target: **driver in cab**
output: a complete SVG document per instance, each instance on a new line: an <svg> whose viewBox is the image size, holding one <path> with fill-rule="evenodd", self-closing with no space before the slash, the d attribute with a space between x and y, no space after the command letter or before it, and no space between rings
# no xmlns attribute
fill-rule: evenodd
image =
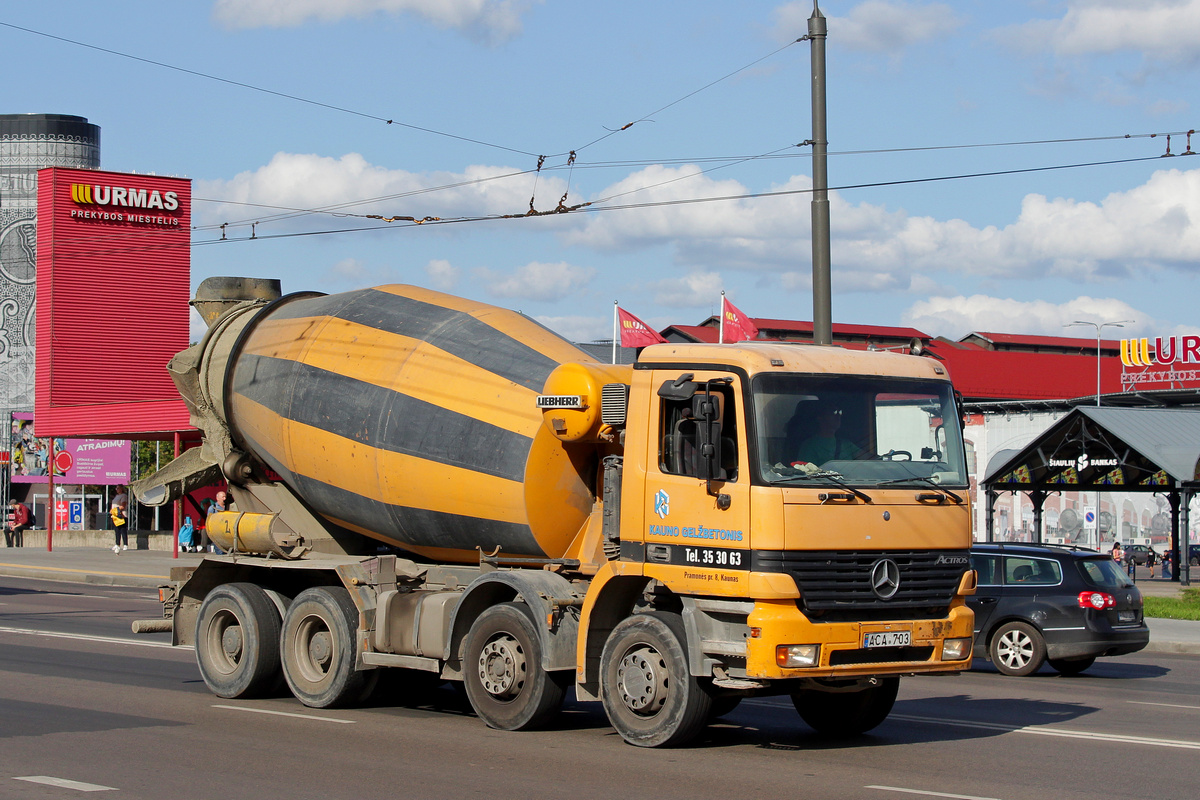
<svg viewBox="0 0 1200 800"><path fill-rule="evenodd" d="M814 433L802 441L798 450L798 459L792 466L796 466L806 463L821 465L831 461L857 458L859 450L851 441L838 435L842 422L842 409L828 404L819 409L815 418L816 426Z"/></svg>

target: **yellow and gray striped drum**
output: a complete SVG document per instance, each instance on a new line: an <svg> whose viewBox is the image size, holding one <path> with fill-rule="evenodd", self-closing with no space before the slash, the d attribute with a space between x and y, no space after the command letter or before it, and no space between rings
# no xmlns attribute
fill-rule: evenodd
<svg viewBox="0 0 1200 800"><path fill-rule="evenodd" d="M415 287L396 285L326 296L290 295L265 308L247 327L227 372L225 414L236 442L272 469L313 509L335 524L439 560L477 561L479 548L511 555L561 558L592 509L593 451L562 444L545 427L535 401L550 374L560 363L590 360L586 353L534 321L518 313Z"/></svg>

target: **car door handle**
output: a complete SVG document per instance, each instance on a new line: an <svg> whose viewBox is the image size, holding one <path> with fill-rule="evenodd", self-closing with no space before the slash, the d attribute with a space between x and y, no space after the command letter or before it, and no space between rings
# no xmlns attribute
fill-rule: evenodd
<svg viewBox="0 0 1200 800"><path fill-rule="evenodd" d="M997 598L989 597L985 597L983 598L979 598L975 601L981 604L993 604L997 602Z"/></svg>

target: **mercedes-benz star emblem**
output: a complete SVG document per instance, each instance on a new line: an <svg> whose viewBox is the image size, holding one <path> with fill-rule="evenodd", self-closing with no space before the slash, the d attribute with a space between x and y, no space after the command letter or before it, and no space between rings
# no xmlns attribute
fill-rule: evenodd
<svg viewBox="0 0 1200 800"><path fill-rule="evenodd" d="M898 592L900 581L900 573L898 565L893 559L884 558L874 563L871 570L871 588L875 595L883 600L889 600Z"/></svg>

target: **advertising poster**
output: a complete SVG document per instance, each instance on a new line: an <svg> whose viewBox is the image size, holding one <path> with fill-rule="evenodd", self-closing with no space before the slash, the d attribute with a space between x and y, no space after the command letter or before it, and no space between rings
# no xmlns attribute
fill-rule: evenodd
<svg viewBox="0 0 1200 800"><path fill-rule="evenodd" d="M55 438L54 475L56 481L73 484L106 485L124 484L129 482L130 473L131 443L126 440L80 439ZM14 413L11 426L10 461L12 483L44 484L49 482L49 439L36 437L32 413Z"/></svg>

